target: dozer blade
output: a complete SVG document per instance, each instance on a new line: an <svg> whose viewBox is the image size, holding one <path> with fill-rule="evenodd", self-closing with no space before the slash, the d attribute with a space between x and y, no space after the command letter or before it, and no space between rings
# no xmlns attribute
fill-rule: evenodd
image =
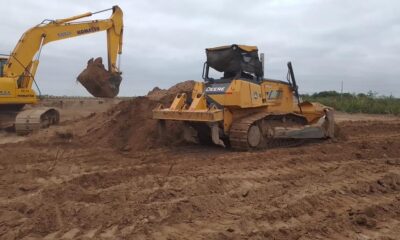
<svg viewBox="0 0 400 240"><path fill-rule="evenodd" d="M102 58L100 57L94 60L90 59L88 62L87 68L80 73L77 79L87 90L91 94L95 97L112 98L116 97L119 92L119 87L123 77L118 73L112 73L106 70L102 62Z"/></svg>
<svg viewBox="0 0 400 240"><path fill-rule="evenodd" d="M285 127L278 127L274 128L275 136L273 137L277 138L300 139L315 139L330 138L334 138L334 114L333 110L329 109L324 109L325 115L319 119L317 123L303 127L296 128L296 127L289 128Z"/></svg>

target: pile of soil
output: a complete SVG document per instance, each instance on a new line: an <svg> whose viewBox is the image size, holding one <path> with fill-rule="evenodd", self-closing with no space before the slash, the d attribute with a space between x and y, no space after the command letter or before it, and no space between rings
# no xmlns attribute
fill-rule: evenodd
<svg viewBox="0 0 400 240"><path fill-rule="evenodd" d="M175 97L178 93L186 93L188 97L190 97L193 89L196 82L193 80L188 80L177 84L173 86L167 90L156 87L147 94L147 98L164 103L168 103L172 102Z"/></svg>
<svg viewBox="0 0 400 240"><path fill-rule="evenodd" d="M129 100L121 102L107 112L97 116L92 116L89 120L91 128L86 129L85 134L81 138L81 142L85 144L94 144L107 147L112 147L124 151L135 151L156 148L162 146L170 146L182 143L183 126L183 122L167 121L166 131L162 134L159 133L157 120L152 119L152 110L160 104L169 105L177 93L182 92L190 93L194 85L194 81L185 81L174 86L167 90L162 90L157 88L150 92L148 96L139 97ZM90 125L86 123L85 126Z"/></svg>
<svg viewBox="0 0 400 240"><path fill-rule="evenodd" d="M122 78L120 74L116 73L112 73L106 70L102 62L102 58L100 57L95 59L91 58L88 62L87 68L82 71L77 78L77 79L88 91L90 93L95 97L109 98L113 98L117 96L119 92L119 88Z"/></svg>
<svg viewBox="0 0 400 240"><path fill-rule="evenodd" d="M159 103L156 101L151 100L146 97L139 97L132 100L120 102L116 107L101 115L100 119L105 120L100 124L93 128L87 130L87 133L80 139L86 144L96 143L98 145L115 148L123 151L140 150L155 148L159 146L164 146L174 144L181 138L181 126L179 123L175 122L168 123L166 135L160 135L158 132L157 120L152 119L152 111ZM98 122L99 118L95 121Z"/></svg>
<svg viewBox="0 0 400 240"><path fill-rule="evenodd" d="M158 101L160 100L168 94L168 90L164 89L160 89L159 87L156 87L154 88L150 91L148 92L147 97L149 97L149 99L153 100Z"/></svg>

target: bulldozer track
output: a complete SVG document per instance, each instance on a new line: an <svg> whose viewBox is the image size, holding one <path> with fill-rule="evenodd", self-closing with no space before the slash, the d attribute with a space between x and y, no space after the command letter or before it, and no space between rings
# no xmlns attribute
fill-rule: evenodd
<svg viewBox="0 0 400 240"><path fill-rule="evenodd" d="M249 144L248 143L248 133L250 126L254 124L255 122L260 120L264 118L269 114L266 113L259 113L261 114L256 114L246 117L243 118L238 121L233 123L230 132L229 138L232 149L239 150L249 150L250 148Z"/></svg>
<svg viewBox="0 0 400 240"><path fill-rule="evenodd" d="M257 122L264 119L267 121L263 124L272 124L277 122L276 119L272 119L278 115L272 115L269 113L260 113L262 114L257 114L243 118L238 121L233 123L231 128L229 137L230 143L232 149L242 151L246 151L252 149L264 149L284 147L293 147L298 146L302 144L307 140L303 139L280 139L272 137L263 137L262 144L258 147L251 147L248 142L248 133L251 126ZM269 116L271 116L271 119L266 119Z"/></svg>

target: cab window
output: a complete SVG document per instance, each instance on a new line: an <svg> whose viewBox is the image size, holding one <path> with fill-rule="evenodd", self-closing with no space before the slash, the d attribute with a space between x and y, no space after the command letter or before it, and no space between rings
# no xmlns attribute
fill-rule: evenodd
<svg viewBox="0 0 400 240"><path fill-rule="evenodd" d="M282 91L278 90L273 90L269 92L268 97L269 100L275 100L280 98L282 94Z"/></svg>
<svg viewBox="0 0 400 240"><path fill-rule="evenodd" d="M0 59L0 77L4 76L3 75L3 70L4 66L6 63L6 61L2 59Z"/></svg>

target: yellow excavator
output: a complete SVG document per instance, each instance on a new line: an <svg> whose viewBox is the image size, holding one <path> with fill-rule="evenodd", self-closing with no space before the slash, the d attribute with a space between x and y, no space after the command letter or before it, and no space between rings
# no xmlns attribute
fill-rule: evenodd
<svg viewBox="0 0 400 240"><path fill-rule="evenodd" d="M332 108L316 103L301 101L291 62L288 62L288 68L287 81L264 78L264 54L258 55L258 48L254 46L240 45L232 45L206 49L207 60L203 68L203 76L204 82L196 82L191 97L182 92L176 96L171 105L167 109L160 105L153 111L153 118L158 120L161 133L165 130L166 120L183 121L186 125L184 135L187 140L195 140L202 143L211 143L239 150L247 150L291 145L300 142L305 139L321 139L334 137L334 117ZM223 73L223 76L212 77L219 72Z"/></svg>
<svg viewBox="0 0 400 240"><path fill-rule="evenodd" d="M50 42L63 40L107 30L108 69L108 74L102 74L102 76L109 76L111 81L118 81L115 83L110 82L119 86L121 80L119 69L117 65L118 57L122 52L123 22L123 12L117 5L112 8L92 13L90 12L68 18L53 20L46 19L41 23L25 32L20 39L10 55L1 55L0 62L0 127L8 127L14 125L17 134L26 134L38 129L46 127L59 122L60 115L56 108L45 108L45 107L23 110L25 105L33 105L38 103L38 97L36 93L32 88L34 83L36 84L35 75L39 62L42 47ZM84 21L74 21L106 11L112 11L111 17L107 19ZM99 79L91 79L96 82Z"/></svg>

